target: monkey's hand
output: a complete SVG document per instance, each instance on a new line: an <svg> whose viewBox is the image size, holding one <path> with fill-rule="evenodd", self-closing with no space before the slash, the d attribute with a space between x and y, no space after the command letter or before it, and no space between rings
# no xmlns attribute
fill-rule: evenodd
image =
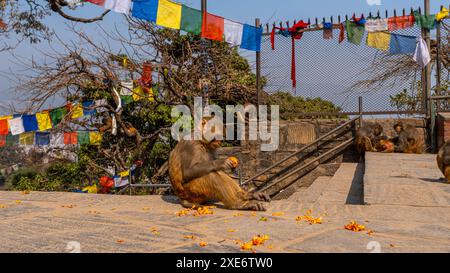
<svg viewBox="0 0 450 273"><path fill-rule="evenodd" d="M223 160L221 164L218 167L217 171L225 171L233 169L235 164L234 161L228 158L224 160Z"/></svg>

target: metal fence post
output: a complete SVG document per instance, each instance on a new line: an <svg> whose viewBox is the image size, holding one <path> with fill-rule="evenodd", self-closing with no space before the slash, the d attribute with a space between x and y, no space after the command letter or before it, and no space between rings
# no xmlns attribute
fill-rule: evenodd
<svg viewBox="0 0 450 273"><path fill-rule="evenodd" d="M260 99L261 81L261 52L256 51L256 87L257 105L258 113L259 115ZM258 27L260 27L260 19L258 18L256 18L255 22L255 26Z"/></svg>

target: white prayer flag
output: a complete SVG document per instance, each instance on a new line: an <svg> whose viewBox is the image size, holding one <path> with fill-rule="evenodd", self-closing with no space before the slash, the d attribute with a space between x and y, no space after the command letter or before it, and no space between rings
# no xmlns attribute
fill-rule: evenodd
<svg viewBox="0 0 450 273"><path fill-rule="evenodd" d="M368 32L374 32L387 31L388 29L388 20L387 18L385 19L367 19L365 25L365 30Z"/></svg>
<svg viewBox="0 0 450 273"><path fill-rule="evenodd" d="M60 147L64 146L64 133L54 133L56 134L51 134L50 142L50 146L53 147Z"/></svg>
<svg viewBox="0 0 450 273"><path fill-rule="evenodd" d="M224 32L225 40L226 42L235 46L241 45L242 41L243 31L243 24L224 19Z"/></svg>
<svg viewBox="0 0 450 273"><path fill-rule="evenodd" d="M106 0L104 6L105 9L109 9L116 12L128 14L130 10L131 6L131 0Z"/></svg>
<svg viewBox="0 0 450 273"><path fill-rule="evenodd" d="M431 58L429 50L427 44L423 38L421 36L420 39L417 45L413 59L417 62L420 67L423 68L428 65L428 64L431 60Z"/></svg>
<svg viewBox="0 0 450 273"><path fill-rule="evenodd" d="M23 125L23 121L21 117L19 117L17 118L9 119L8 122L10 130L12 135L18 135L25 132L24 126Z"/></svg>
<svg viewBox="0 0 450 273"><path fill-rule="evenodd" d="M121 82L121 90L120 95L126 96L130 96L133 95L133 82L131 81L129 82Z"/></svg>

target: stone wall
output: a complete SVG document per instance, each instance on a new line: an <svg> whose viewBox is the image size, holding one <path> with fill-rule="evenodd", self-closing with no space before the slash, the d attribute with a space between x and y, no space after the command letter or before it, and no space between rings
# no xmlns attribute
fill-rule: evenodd
<svg viewBox="0 0 450 273"><path fill-rule="evenodd" d="M436 121L437 139L437 147L440 148L446 141L450 140L450 113L439 113Z"/></svg>

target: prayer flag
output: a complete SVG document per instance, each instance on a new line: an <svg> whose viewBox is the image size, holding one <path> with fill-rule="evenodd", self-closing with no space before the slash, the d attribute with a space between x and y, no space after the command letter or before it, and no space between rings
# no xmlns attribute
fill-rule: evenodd
<svg viewBox="0 0 450 273"><path fill-rule="evenodd" d="M50 115L53 127L56 127L65 117L68 113L68 110L66 106L64 106L62 107L50 110Z"/></svg>
<svg viewBox="0 0 450 273"><path fill-rule="evenodd" d="M54 133L56 134L52 134L50 140L50 145L54 147L60 147L64 145L64 134L62 133Z"/></svg>
<svg viewBox="0 0 450 273"><path fill-rule="evenodd" d="M225 42L226 42L234 46L236 46L241 45L243 33L243 28L244 26L240 23L235 22L230 20L224 19L224 32Z"/></svg>
<svg viewBox="0 0 450 273"><path fill-rule="evenodd" d="M126 105L132 103L133 101L133 96L131 95L128 95L124 96L119 96L121 97L121 101L122 105Z"/></svg>
<svg viewBox="0 0 450 273"><path fill-rule="evenodd" d="M6 140L7 136L5 135L0 135L0 147L5 147L6 145Z"/></svg>
<svg viewBox="0 0 450 273"><path fill-rule="evenodd" d="M439 21L440 21L448 17L449 15L449 10L446 8L442 8L442 10L437 14L436 15L436 20Z"/></svg>
<svg viewBox="0 0 450 273"><path fill-rule="evenodd" d="M361 44L365 29L364 25L360 25L347 20L346 22L347 38L350 43L352 43L356 45L360 45Z"/></svg>
<svg viewBox="0 0 450 273"><path fill-rule="evenodd" d="M209 13L205 13L203 17L202 31L201 36L208 39L218 41L223 41L224 27L224 18Z"/></svg>
<svg viewBox="0 0 450 273"><path fill-rule="evenodd" d="M253 51L260 52L261 48L262 35L263 29L260 27L256 27L246 24L244 24L243 31L242 42L240 48L245 49Z"/></svg>
<svg viewBox="0 0 450 273"><path fill-rule="evenodd" d="M411 54L415 52L415 50L417 43L417 38L413 36L408 36L396 34L391 34L390 49L390 54Z"/></svg>
<svg viewBox="0 0 450 273"><path fill-rule="evenodd" d="M92 108L95 106L95 103L92 101L86 101L82 103L83 109L83 114L84 116L95 115L97 110Z"/></svg>
<svg viewBox="0 0 450 273"><path fill-rule="evenodd" d="M132 95L133 91L133 81L128 81L126 82L121 82L121 88L120 95L123 96L127 96Z"/></svg>
<svg viewBox="0 0 450 273"><path fill-rule="evenodd" d="M431 60L431 58L429 50L427 44L422 37L421 37L417 45L414 56L414 59L422 69L426 66L428 65L428 64Z"/></svg>
<svg viewBox="0 0 450 273"><path fill-rule="evenodd" d="M132 15L134 17L145 20L153 22L156 22L158 9L158 0L133 0Z"/></svg>
<svg viewBox="0 0 450 273"><path fill-rule="evenodd" d="M50 144L50 133L48 132L36 132L35 135L35 144L39 146L46 146Z"/></svg>
<svg viewBox="0 0 450 273"><path fill-rule="evenodd" d="M388 51L390 43L391 35L390 33L380 32L369 32L367 38L367 45L374 48L385 51Z"/></svg>
<svg viewBox="0 0 450 273"><path fill-rule="evenodd" d="M65 132L64 135L64 144L67 145L73 144L77 144L78 140L77 139L77 132Z"/></svg>
<svg viewBox="0 0 450 273"><path fill-rule="evenodd" d="M9 131L8 120L6 119L0 119L0 135L7 135Z"/></svg>
<svg viewBox="0 0 450 273"><path fill-rule="evenodd" d="M96 112L101 113L107 111L106 107L105 107L107 104L107 100L105 99L99 99L101 100L96 100L94 103L94 104L96 107Z"/></svg>
<svg viewBox="0 0 450 273"><path fill-rule="evenodd" d="M181 30L197 35L201 34L202 28L202 15L201 11L183 5L182 8L182 15L181 22L180 26Z"/></svg>
<svg viewBox="0 0 450 273"><path fill-rule="evenodd" d="M108 9L119 13L123 13L128 14L130 10L131 4L131 0L105 0L104 5L103 5L105 9Z"/></svg>
<svg viewBox="0 0 450 273"><path fill-rule="evenodd" d="M88 144L90 143L90 136L89 132L85 131L80 131L78 132L77 133L77 141L79 145Z"/></svg>
<svg viewBox="0 0 450 273"><path fill-rule="evenodd" d="M23 146L27 146L34 145L34 139L35 133L33 132L25 132L27 133L20 134L19 137L19 145Z"/></svg>
<svg viewBox="0 0 450 273"><path fill-rule="evenodd" d="M388 19L367 19L365 25L365 30L368 32L374 32L387 31L388 29Z"/></svg>
<svg viewBox="0 0 450 273"><path fill-rule="evenodd" d="M82 117L83 115L83 109L82 104L78 103L71 109L71 117L72 119L76 119Z"/></svg>
<svg viewBox="0 0 450 273"><path fill-rule="evenodd" d="M38 122L36 116L37 115L24 115L23 117L22 115L23 124L25 132L39 131Z"/></svg>
<svg viewBox="0 0 450 273"><path fill-rule="evenodd" d="M86 1L96 5L103 6L104 6L106 0L86 0Z"/></svg>
<svg viewBox="0 0 450 273"><path fill-rule="evenodd" d="M168 0L159 0L159 1L156 24L165 27L175 29L180 29L182 14L182 5L172 2Z"/></svg>
<svg viewBox="0 0 450 273"><path fill-rule="evenodd" d="M12 135L10 134L6 136L6 146L13 146L18 144L19 142L19 135Z"/></svg>
<svg viewBox="0 0 450 273"><path fill-rule="evenodd" d="M102 134L99 132L89 132L89 137L91 146L92 145L100 145L102 141Z"/></svg>
<svg viewBox="0 0 450 273"><path fill-rule="evenodd" d="M51 121L49 113L46 111L39 113L36 114L36 118L38 123L39 131L44 131L48 130L52 128L52 121Z"/></svg>
<svg viewBox="0 0 450 273"><path fill-rule="evenodd" d="M144 90L142 86L137 86L133 91L133 96L132 96L134 101L138 101L142 99L146 98L150 101L154 101L154 98L153 87L151 88L146 88L150 91L147 93L145 93Z"/></svg>
<svg viewBox="0 0 450 273"><path fill-rule="evenodd" d="M435 29L436 27L436 15L420 15L416 12L415 18L416 22L421 28L428 29Z"/></svg>
<svg viewBox="0 0 450 273"><path fill-rule="evenodd" d="M25 131L22 118L20 117L16 117L18 118L9 119L8 122L9 127L12 135L18 135L24 132L26 132Z"/></svg>
<svg viewBox="0 0 450 273"><path fill-rule="evenodd" d="M409 15L405 16L400 16L388 18L388 29L389 31L393 31L402 29L409 28L413 27L415 23L415 17L412 15Z"/></svg>

